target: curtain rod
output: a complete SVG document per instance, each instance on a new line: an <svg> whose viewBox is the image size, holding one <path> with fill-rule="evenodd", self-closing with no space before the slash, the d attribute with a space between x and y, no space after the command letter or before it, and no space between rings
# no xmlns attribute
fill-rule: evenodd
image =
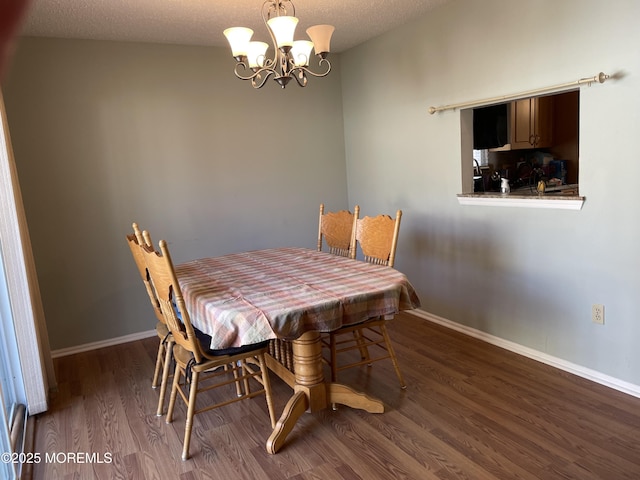
<svg viewBox="0 0 640 480"><path fill-rule="evenodd" d="M430 114L446 110L464 108L490 104L502 101L510 101L549 92L565 90L576 86L580 86L585 84L590 85L593 83L604 83L610 76L601 72L597 76L580 79L576 81L527 91L509 95L495 97L471 102L467 102L436 107L431 106L429 109Z"/></svg>

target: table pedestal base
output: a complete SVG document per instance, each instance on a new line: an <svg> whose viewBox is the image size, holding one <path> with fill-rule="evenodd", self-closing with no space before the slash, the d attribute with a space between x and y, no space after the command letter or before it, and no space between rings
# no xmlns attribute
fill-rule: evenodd
<svg viewBox="0 0 640 480"><path fill-rule="evenodd" d="M297 390L287 403L284 410L267 442L266 448L268 453L275 454L282 446L300 416L308 410L313 411L315 409L309 409L310 400L309 393L304 390ZM384 413L384 405L380 401L368 396L364 393L358 392L345 385L334 383L329 383L324 385L326 386L326 402L323 408L327 408L329 404L342 404L354 408L362 409L370 413Z"/></svg>
<svg viewBox="0 0 640 480"><path fill-rule="evenodd" d="M324 383L320 337L317 332L308 332L293 342L293 355L295 374L294 394L287 403L281 416L267 442L266 447L268 453L274 454L280 449L299 418L306 411L314 412L324 409L333 404L340 404L364 410L370 413L384 413L384 406L382 402L342 384L336 383Z"/></svg>

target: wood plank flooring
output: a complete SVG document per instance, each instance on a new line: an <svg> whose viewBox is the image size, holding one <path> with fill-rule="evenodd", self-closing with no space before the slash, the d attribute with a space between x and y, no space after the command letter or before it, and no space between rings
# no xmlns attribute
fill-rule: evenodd
<svg viewBox="0 0 640 480"><path fill-rule="evenodd" d="M186 409L178 403L172 425L155 415L158 392L150 388L158 339L154 338L55 359L58 388L49 411L36 417L34 449L43 459L31 469L33 479L250 479L335 480L372 479L608 479L640 479L640 400L428 322L409 314L401 314L388 326L409 388L402 392L390 362L380 362L341 373L340 380L384 401L387 412L379 416L341 406L338 410L304 414L277 455L266 454L265 444L271 430L263 396L195 416L190 461L180 459ZM95 456L88 464L76 461L44 462L46 453L63 453L80 452ZM279 416L292 391L272 374L276 408ZM100 464L111 455L113 461Z"/></svg>

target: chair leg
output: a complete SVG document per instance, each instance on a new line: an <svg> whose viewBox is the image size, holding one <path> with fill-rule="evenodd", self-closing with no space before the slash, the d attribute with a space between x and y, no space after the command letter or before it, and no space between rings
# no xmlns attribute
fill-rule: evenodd
<svg viewBox="0 0 640 480"><path fill-rule="evenodd" d="M239 378L238 374L237 365L230 364L232 365L232 372L235 380L237 397L242 397L244 394L242 389L242 385L238 379ZM229 365L225 364L224 366L224 370L228 372Z"/></svg>
<svg viewBox="0 0 640 480"><path fill-rule="evenodd" d="M389 354L400 383L401 389L406 389L407 387L402 374L400 370L398 361L391 343L391 340L389 336L385 325L381 323L380 329L385 341L387 349Z"/></svg>
<svg viewBox="0 0 640 480"><path fill-rule="evenodd" d="M175 405L176 398L178 393L179 383L181 372L179 365L176 362L176 366L175 370L169 404L166 417L166 423L171 423L173 419L173 412Z"/></svg>
<svg viewBox="0 0 640 480"><path fill-rule="evenodd" d="M363 339L362 331L358 329L353 331L354 340L358 346L359 350L360 350L361 360L370 360L368 349ZM367 366L371 366L370 362Z"/></svg>
<svg viewBox="0 0 640 480"><path fill-rule="evenodd" d="M336 336L334 333L330 333L330 355L331 359L330 363L331 369L331 380L334 384L337 382L338 370L337 360L336 345Z"/></svg>
<svg viewBox="0 0 640 480"><path fill-rule="evenodd" d="M168 341L165 347L165 356L163 362L162 380L157 409L156 416L162 416L163 412L164 402L171 364L172 352L174 341Z"/></svg>
<svg viewBox="0 0 640 480"><path fill-rule="evenodd" d="M189 450L193 419L195 412L195 406L197 394L199 373L192 371L191 375L189 391L189 401L185 426L184 445L183 444L182 460L184 461L189 458Z"/></svg>
<svg viewBox="0 0 640 480"><path fill-rule="evenodd" d="M240 365L241 373L244 378L244 382L243 380L245 392L247 395L250 394L250 387L249 380L247 376L247 373L245 365L245 360L241 360L237 363Z"/></svg>
<svg viewBox="0 0 640 480"><path fill-rule="evenodd" d="M272 428L275 428L276 422L272 397L271 387L269 375L263 353L258 356L259 365L261 372L263 387L264 387L267 405Z"/></svg>
<svg viewBox="0 0 640 480"><path fill-rule="evenodd" d="M160 373L162 369L163 365L163 360L165 351L165 347L164 343L162 339L160 339L157 356L154 374L152 382L152 388L158 388L158 382L160 378Z"/></svg>

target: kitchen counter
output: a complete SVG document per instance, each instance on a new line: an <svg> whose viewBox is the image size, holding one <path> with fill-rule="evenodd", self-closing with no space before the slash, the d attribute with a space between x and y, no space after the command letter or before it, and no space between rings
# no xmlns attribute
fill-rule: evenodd
<svg viewBox="0 0 640 480"><path fill-rule="evenodd" d="M570 184L568 185L547 186L544 195L547 196L578 196L579 186L578 184ZM534 185L511 190L511 194L520 195L539 195Z"/></svg>
<svg viewBox="0 0 640 480"><path fill-rule="evenodd" d="M534 188L526 187L515 190L508 194L503 194L499 192L478 192L457 194L458 200L461 205L500 206L565 209L580 210L586 198L578 195L577 185L563 185L556 191L546 192L540 195Z"/></svg>

